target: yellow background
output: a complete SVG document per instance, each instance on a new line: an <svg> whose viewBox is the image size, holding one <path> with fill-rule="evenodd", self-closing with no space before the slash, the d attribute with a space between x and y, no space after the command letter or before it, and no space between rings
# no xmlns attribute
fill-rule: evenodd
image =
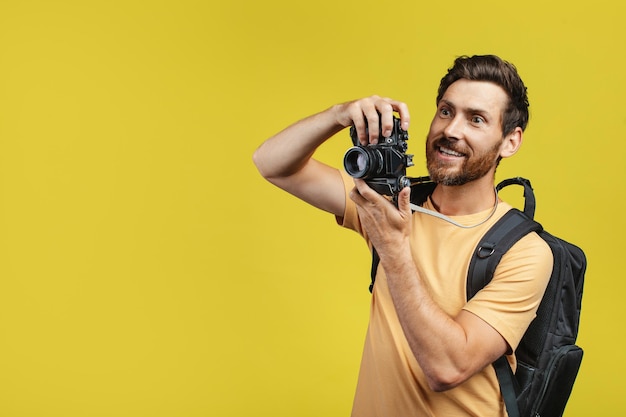
<svg viewBox="0 0 626 417"><path fill-rule="evenodd" d="M416 154L412 175L423 175L423 140L433 112L437 82L457 55L495 53L516 64L529 89L532 114L522 151L499 168L498 178L519 175L531 178L538 198L537 218L553 233L582 246L589 259L579 343L587 352L565 416L625 416L624 305L625 166L623 151L626 114L624 2L611 1L442 2L317 0L313 2L275 0L228 2L179 0L147 1L0 1L0 417L52 416L348 416L367 319L369 254L358 236L334 226L334 220L262 181L251 162L252 151L266 138L293 121L337 103L375 93L407 101L413 116L409 151ZM319 157L338 167L350 140L344 131L320 150Z"/></svg>

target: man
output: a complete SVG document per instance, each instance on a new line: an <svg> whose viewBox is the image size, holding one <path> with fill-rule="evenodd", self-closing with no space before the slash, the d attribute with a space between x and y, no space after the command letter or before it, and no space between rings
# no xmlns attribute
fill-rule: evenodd
<svg viewBox="0 0 626 417"><path fill-rule="evenodd" d="M392 99L375 96L337 105L291 125L262 144L255 153L254 160L261 174L272 183L307 202L336 216L341 225L359 232L378 252L380 259L372 299L370 319L353 408L353 416L505 416L506 412L492 362L504 354L509 354L509 361L515 365L513 352L536 313L552 269L552 255L547 245L534 233L523 238L503 258L492 281L471 300L465 300L465 286L469 261L480 238L511 206L499 200L494 190L495 170L501 159L513 156L521 145L528 118L528 102L525 87L514 66L495 56L459 57L441 81L437 98L437 108L426 140L427 172L438 185L422 207L440 213L453 222L410 209L410 188L399 191L397 206L363 182L311 158L316 149L329 138L344 128L354 125L362 145L377 143L381 134L375 129L366 130L366 126L378 126L380 116L382 137L391 135L393 113L398 113L403 130L408 130L410 119L407 104Z"/></svg>

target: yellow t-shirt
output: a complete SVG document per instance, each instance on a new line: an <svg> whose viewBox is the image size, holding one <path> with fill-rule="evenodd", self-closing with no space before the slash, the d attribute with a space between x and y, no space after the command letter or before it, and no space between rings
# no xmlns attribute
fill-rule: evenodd
<svg viewBox="0 0 626 417"><path fill-rule="evenodd" d="M412 254L417 268L433 299L452 318L464 309L478 316L499 332L514 351L535 314L551 273L553 260L549 247L535 232L520 240L502 259L495 272L493 280L470 301L466 302L466 279L471 256L480 239L493 224L511 208L508 204L500 202L495 213L486 223L468 230L427 214L413 213ZM447 391L438 393L429 388L423 373L412 352L401 328L388 288L383 268L379 267L371 301L370 320L366 338L352 413L353 417L376 417L433 416L440 417L471 416L506 416L506 412L493 366L488 366L461 385ZM340 224L361 233L369 244L366 233L362 230L354 204L346 194L346 212ZM457 222L464 225L476 224L490 215L491 209L471 215L451 217ZM353 186L353 181L344 173L347 194ZM423 207L434 210L429 199ZM514 365L515 361L512 355L508 360Z"/></svg>

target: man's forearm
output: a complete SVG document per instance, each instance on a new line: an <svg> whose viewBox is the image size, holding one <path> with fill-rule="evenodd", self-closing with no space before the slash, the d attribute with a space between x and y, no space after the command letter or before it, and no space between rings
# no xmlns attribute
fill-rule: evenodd
<svg viewBox="0 0 626 417"><path fill-rule="evenodd" d="M297 122L278 133L264 142L256 151L254 155L254 161L261 174L266 178L285 177L292 175L300 170L309 160L317 148L329 138L344 128L337 120L334 113L335 106L311 116Z"/></svg>
<svg viewBox="0 0 626 417"><path fill-rule="evenodd" d="M475 335L482 334L486 340L493 336L487 327L481 329L476 326L489 326L471 313L463 311L456 317L451 317L440 308L431 297L422 281L410 255L405 254L389 262L381 262L386 273L389 288L399 319L408 342L415 357L422 368L433 390L440 391L454 387L463 382L506 351L506 344L495 337L495 343L487 343ZM478 352L482 346L491 346ZM487 333L481 331L486 329Z"/></svg>

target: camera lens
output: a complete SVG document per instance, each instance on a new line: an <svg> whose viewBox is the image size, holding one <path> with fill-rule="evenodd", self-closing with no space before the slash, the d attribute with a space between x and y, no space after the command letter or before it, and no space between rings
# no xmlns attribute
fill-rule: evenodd
<svg viewBox="0 0 626 417"><path fill-rule="evenodd" d="M355 178L369 178L380 171L383 165L382 156L379 151L359 146L348 149L344 157L344 168L348 174Z"/></svg>

